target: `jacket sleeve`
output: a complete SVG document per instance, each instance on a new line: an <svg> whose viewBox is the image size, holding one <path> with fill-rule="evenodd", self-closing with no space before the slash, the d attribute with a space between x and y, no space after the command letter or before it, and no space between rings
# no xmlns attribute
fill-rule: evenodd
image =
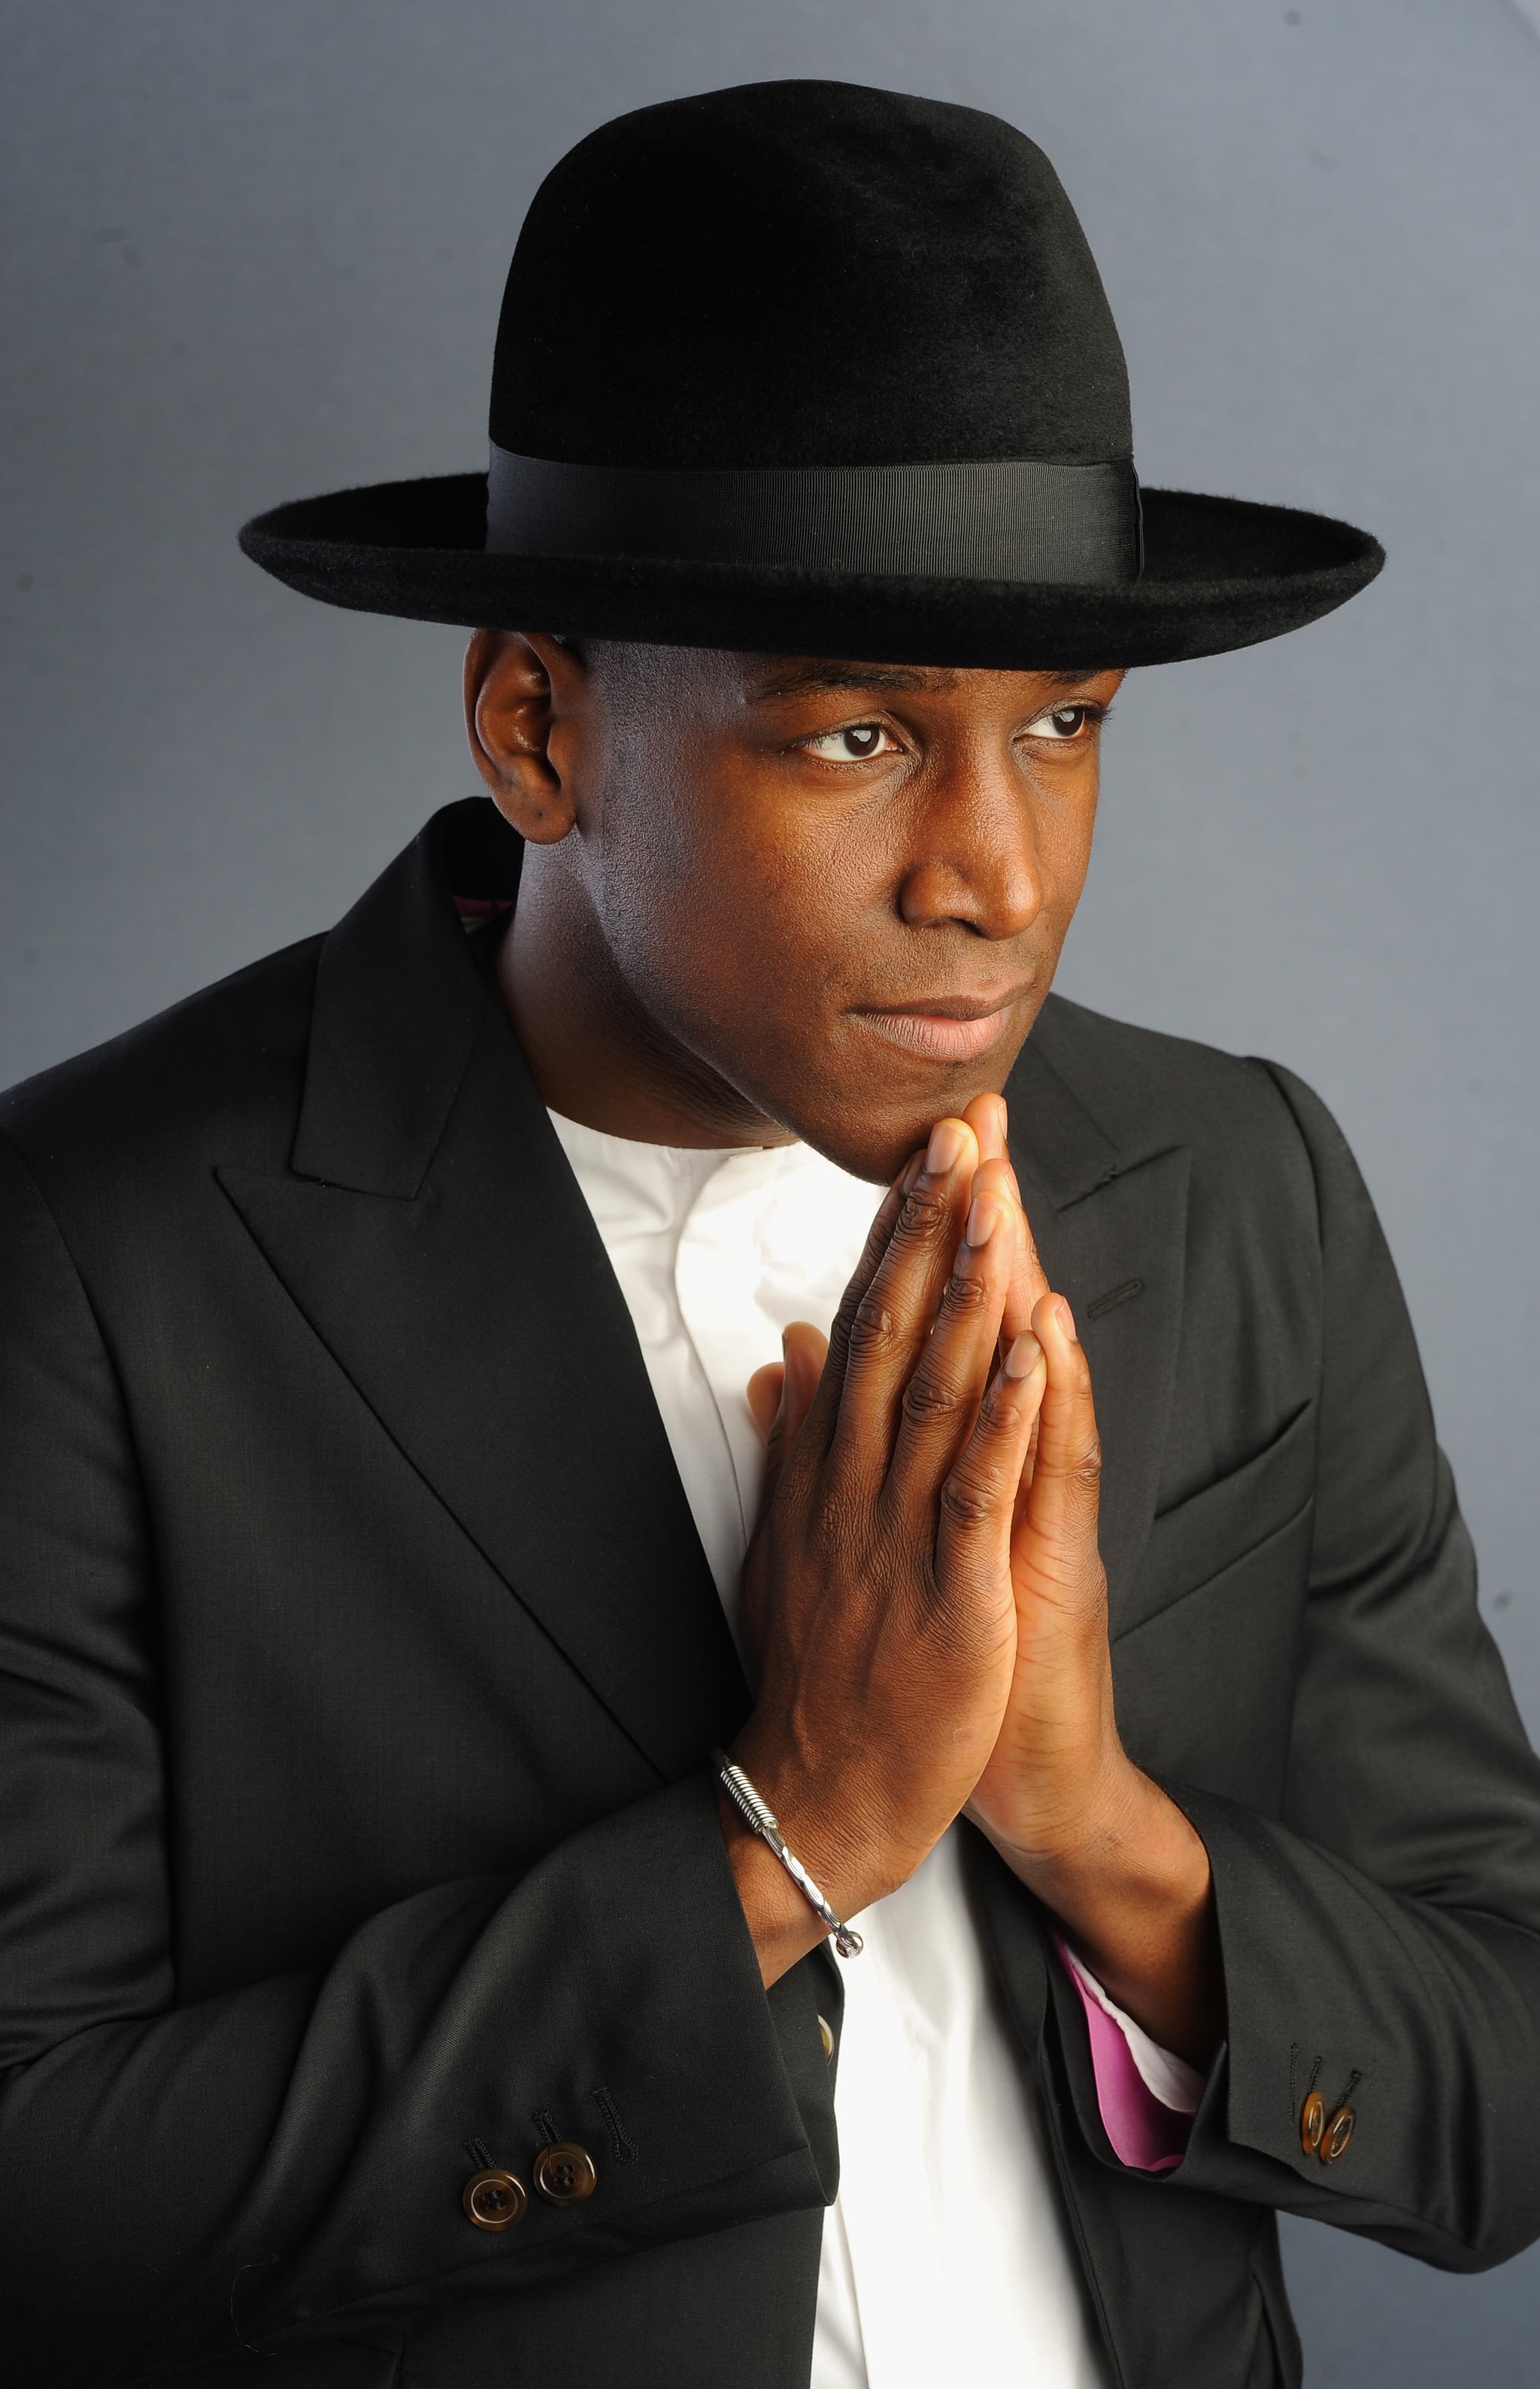
<svg viewBox="0 0 1540 2389"><path fill-rule="evenodd" d="M1433 1427L1410 1324L1373 1207L1344 1143L1318 1099L1289 1073L1272 1072L1313 1162L1319 1220L1322 1315L1319 1448L1312 1552L1283 1812L1278 1820L1184 1785L1168 1786L1202 1833L1213 1865L1229 2027L1173 2185L1259 2203L1353 2229L1448 2269L1475 2270L1511 2256L1540 2232L1540 1782L1495 1646L1477 1611L1474 1557ZM1302 2146L1300 2111L1311 2089L1355 2115L1349 2146L1330 2165Z"/></svg>
<svg viewBox="0 0 1540 2389"><path fill-rule="evenodd" d="M506 2290L617 2252L821 2204L834 2188L833 2109L808 1961L765 1995L705 1777L670 1786L562 1843L524 1878L448 1882L371 1918L322 1974L285 1975L184 2005L176 1995L171 1852L178 1826L163 1758L177 1693L155 1667L154 1549L124 1406L85 1294L48 1210L10 1148L0 1144L0 2344L10 2386L138 2379L326 2330L329 2318L393 2314L463 2291ZM586 2203L560 2208L535 2197L518 2228L492 2235L467 2221L461 2189L485 2157L526 2174L533 2112L594 2147L600 2184ZM594 2089L623 2087L613 2147L596 2122Z"/></svg>

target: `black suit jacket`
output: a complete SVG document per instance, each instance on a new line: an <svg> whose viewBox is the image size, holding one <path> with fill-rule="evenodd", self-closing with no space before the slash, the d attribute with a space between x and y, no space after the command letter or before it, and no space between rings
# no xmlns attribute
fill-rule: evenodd
<svg viewBox="0 0 1540 2389"><path fill-rule="evenodd" d="M0 2343L8 2383L190 2379L203 2389L459 2389L465 2381L791 2389L808 2380L821 2215L838 2162L819 2013L839 2025L838 1968L821 1951L763 1994L701 1762L744 1715L746 1695L618 1289L512 1035L459 926L449 891L511 888L518 849L479 801L442 813L330 937L286 951L6 1100L0 1152ZM1272 2210L1318 2217L1457 2268L1497 2262L1540 2229L1540 1782L1474 1602L1473 1570L1389 1259L1352 1160L1318 1103L1285 1072L1123 1027L1050 1001L1011 1083L1017 1161L1049 1272L1082 1319L1106 1448L1104 1538L1123 1734L1196 1820L1212 1856L1230 2022L1183 2165L1164 2179L1124 2171L1101 2130L1084 2033L1031 1899L975 1842L976 1895L1120 2383L1204 2389L1297 2380ZM461 2186L486 2157L521 2173L553 2127L593 2153L597 2191L492 2236L466 2220ZM1302 2152L1297 2115L1309 2085L1356 2108L1356 2137L1332 2167Z"/></svg>

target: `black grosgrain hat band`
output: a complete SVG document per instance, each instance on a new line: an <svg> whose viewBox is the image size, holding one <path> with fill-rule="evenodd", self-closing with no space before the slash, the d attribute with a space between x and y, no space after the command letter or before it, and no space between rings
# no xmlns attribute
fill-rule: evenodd
<svg viewBox="0 0 1540 2389"><path fill-rule="evenodd" d="M1141 559L1139 488L1132 464L986 460L852 466L709 468L598 466L519 454L493 444L490 449L486 544L488 552L542 556L646 557L745 566L792 566L816 573L1092 587L1126 587L1139 580Z"/></svg>

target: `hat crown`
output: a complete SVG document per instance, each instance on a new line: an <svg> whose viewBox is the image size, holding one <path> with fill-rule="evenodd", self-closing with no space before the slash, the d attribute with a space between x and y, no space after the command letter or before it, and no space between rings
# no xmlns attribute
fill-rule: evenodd
<svg viewBox="0 0 1540 2389"><path fill-rule="evenodd" d="M596 129L555 165L532 201L508 275L494 361L490 434L500 448L569 463L632 466L838 466L1006 459L1082 464L1128 458L1131 442L1126 362L1097 270L1068 198L1044 153L999 118L954 105L824 81L747 85L643 109Z"/></svg>

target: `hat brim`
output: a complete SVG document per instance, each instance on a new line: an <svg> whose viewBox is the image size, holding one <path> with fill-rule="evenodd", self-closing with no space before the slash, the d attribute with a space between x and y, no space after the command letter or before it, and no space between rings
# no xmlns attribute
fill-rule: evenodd
<svg viewBox="0 0 1540 2389"><path fill-rule="evenodd" d="M1369 534L1329 517L1231 499L1148 489L1143 492L1145 568L1138 582L1115 587L834 575L801 569L640 557L527 556L485 550L486 476L468 474L377 485L291 503L252 519L239 533L245 554L299 593L343 607L471 627L545 630L573 635L757 651L995 669L1135 668L1224 652L1282 635L1327 614L1366 587L1383 566L1383 549Z"/></svg>

